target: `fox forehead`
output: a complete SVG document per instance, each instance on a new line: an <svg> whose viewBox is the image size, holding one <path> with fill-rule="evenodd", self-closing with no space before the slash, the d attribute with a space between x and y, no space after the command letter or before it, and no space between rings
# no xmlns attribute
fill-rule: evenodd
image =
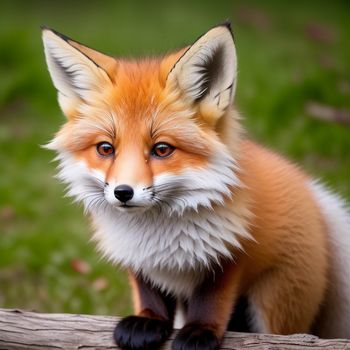
<svg viewBox="0 0 350 350"><path fill-rule="evenodd" d="M150 118L150 114L155 111L162 99L164 90L166 77L162 76L161 64L161 60L157 59L146 59L135 61L118 61L116 70L113 78L114 82L108 96L108 103L109 107L114 109L117 113L124 114L133 122ZM124 118L121 114L120 118Z"/></svg>
<svg viewBox="0 0 350 350"><path fill-rule="evenodd" d="M164 85L165 81L162 76L161 65L161 60L157 59L146 59L136 61L116 60L116 66L110 77L114 84L103 87L101 94L88 102L88 103L77 106L76 110L72 111L70 119L74 121L75 117L86 117L98 120L102 118L102 122L106 123L106 114L114 114L113 124L115 128L122 128L131 129L127 126L134 126L138 123L145 125L150 124L152 117L159 107L164 97Z"/></svg>
<svg viewBox="0 0 350 350"><path fill-rule="evenodd" d="M104 89L104 97L107 107L119 114L122 121L134 123L139 120L144 121L150 118L152 113L163 104L167 104L165 100L169 100L169 92L166 88L166 82L169 72L178 59L182 54L184 50L180 50L163 57L146 58L136 59L115 59L115 64L113 69L109 69L108 74L113 84Z"/></svg>
<svg viewBox="0 0 350 350"><path fill-rule="evenodd" d="M160 58L133 60L116 60L116 66L111 77L113 84L104 89L102 94L87 103L79 105L71 115L56 137L61 147L70 151L79 151L100 141L106 140L118 145L134 143L144 144L149 146L158 141L167 141L177 146L204 155L209 155L208 140L215 138L215 132L203 124L200 114L166 88L166 78L173 64L178 58L179 52Z"/></svg>

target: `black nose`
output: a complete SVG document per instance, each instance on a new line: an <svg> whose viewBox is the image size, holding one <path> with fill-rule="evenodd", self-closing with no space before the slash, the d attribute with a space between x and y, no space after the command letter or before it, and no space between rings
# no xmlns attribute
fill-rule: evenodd
<svg viewBox="0 0 350 350"><path fill-rule="evenodd" d="M133 197L134 193L133 188L127 185L118 185L114 190L114 194L117 199L122 202L125 203Z"/></svg>

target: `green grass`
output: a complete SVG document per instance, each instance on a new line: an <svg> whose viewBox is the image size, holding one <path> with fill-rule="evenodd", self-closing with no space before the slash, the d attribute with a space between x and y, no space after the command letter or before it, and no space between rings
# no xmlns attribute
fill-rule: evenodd
<svg viewBox="0 0 350 350"><path fill-rule="evenodd" d="M117 268L101 260L89 239L91 231L81 209L63 196L64 188L54 178L55 164L50 161L54 155L39 147L50 139L64 120L57 106L56 95L47 72L42 51L39 26L45 24L102 51L115 55L133 55L156 54L189 43L210 27L229 17L233 22L239 58L239 80L236 103L246 118L245 123L250 135L254 138L301 164L310 172L350 199L350 126L313 120L304 109L309 100L330 106L350 110L350 24L348 17L350 6L347 1L295 1L289 4L277 1L253 1L237 3L230 1L182 1L172 2L125 2L107 1L99 3L78 1L74 2L9 2L0 4L0 279L0 307L17 307L50 312L69 312L115 314L125 314L130 311L130 298L125 275ZM313 23L319 24L331 32L331 39L327 42L317 41L306 34L306 27ZM79 259L90 263L91 271L85 274L77 272L70 266L73 259ZM101 290L95 287L97 278L106 278L108 286Z"/></svg>

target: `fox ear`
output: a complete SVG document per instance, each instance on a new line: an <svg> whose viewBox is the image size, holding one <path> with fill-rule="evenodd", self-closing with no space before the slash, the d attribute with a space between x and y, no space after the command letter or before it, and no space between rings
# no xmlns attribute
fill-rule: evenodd
<svg viewBox="0 0 350 350"><path fill-rule="evenodd" d="M166 82L173 85L181 90L185 96L195 103L203 105L211 111L211 113L216 111L217 116L221 115L229 106L232 103L236 84L236 77L237 63L236 52L232 34L229 24L224 24L213 28L201 37L191 46L185 52L175 64L169 74Z"/></svg>
<svg viewBox="0 0 350 350"><path fill-rule="evenodd" d="M76 42L51 29L43 28L42 34L47 65L54 85L58 91L59 104L66 115L74 108L83 101L88 102L92 95L103 91L107 85L112 83L107 71L112 71L116 65L116 60Z"/></svg>

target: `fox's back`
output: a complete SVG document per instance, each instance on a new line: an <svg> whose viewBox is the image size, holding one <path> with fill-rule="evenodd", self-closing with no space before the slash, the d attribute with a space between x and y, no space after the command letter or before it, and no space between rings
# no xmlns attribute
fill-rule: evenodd
<svg viewBox="0 0 350 350"><path fill-rule="evenodd" d="M265 270L276 264L288 263L295 264L300 264L300 268L308 268L304 261L311 255L314 266L319 272L317 275L325 284L328 264L327 255L327 232L324 221L318 205L309 186L310 177L297 166L281 156L249 140L241 141L239 161L240 177L243 185L235 196L247 198L246 201L252 214L249 227L250 232L257 244L252 241L246 241L245 246L247 253L247 260L254 260L254 264L248 264L250 270L255 274ZM231 206L235 206L235 197L233 197Z"/></svg>
<svg viewBox="0 0 350 350"><path fill-rule="evenodd" d="M341 337L349 337L350 321L349 315L350 311L350 225L349 212L343 200L338 196L331 193L327 188L304 172L296 165L277 154L251 141L246 140L241 142L241 157L240 164L242 171L242 180L245 185L244 189L251 200L251 210L253 214L251 229L252 235L260 244L255 245L248 241L247 252L247 269L251 274L251 280L255 280L263 270L277 264L290 264L294 270L295 293L298 289L298 285L305 284L324 286L324 290L315 290L315 298L323 299L322 305L318 311L319 315L314 325L314 333L324 338ZM297 264L302 272L309 270L306 274L307 278L301 277L304 273L297 274Z"/></svg>

